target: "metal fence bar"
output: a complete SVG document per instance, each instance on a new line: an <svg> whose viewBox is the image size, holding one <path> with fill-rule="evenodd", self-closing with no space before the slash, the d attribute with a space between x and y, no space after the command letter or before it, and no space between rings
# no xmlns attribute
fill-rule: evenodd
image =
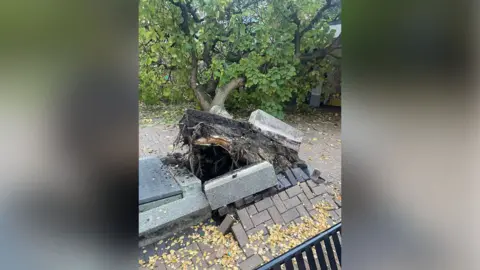
<svg viewBox="0 0 480 270"><path fill-rule="evenodd" d="M316 263L313 253L311 248L310 248L306 250L306 253L309 266L310 270L317 270Z"/></svg>
<svg viewBox="0 0 480 270"><path fill-rule="evenodd" d="M327 266L325 258L323 249L321 245L321 242L317 242L319 243L315 244L315 249L317 254L317 258L319 262L320 266L320 269L327 269Z"/></svg>
<svg viewBox="0 0 480 270"><path fill-rule="evenodd" d="M334 233L332 236L336 252L340 265L341 265L341 247L339 239L338 233Z"/></svg>
<svg viewBox="0 0 480 270"><path fill-rule="evenodd" d="M332 247L331 242L329 238L329 236L327 236L324 240L327 253L329 261L330 267L333 270L337 270L337 265L335 259L335 258Z"/></svg>
<svg viewBox="0 0 480 270"><path fill-rule="evenodd" d="M296 256L295 256L298 267L301 270L306 269L304 261L302 254L303 253L297 253Z"/></svg>
<svg viewBox="0 0 480 270"><path fill-rule="evenodd" d="M341 266L341 246L338 237L337 232L340 232L341 228L341 223L338 223L325 231L294 248L284 254L261 266L256 270L280 269L280 266L284 264L287 269L293 269L293 259L295 258L300 269L305 269L305 261L301 253L306 252L308 263L310 269L317 269L312 250L314 246L317 254L317 259L320 265L320 269L327 269L327 267L321 242L325 242L326 249L330 263L331 269L337 269L337 266L334 255L331 242L329 238L331 235L335 246L335 250Z"/></svg>

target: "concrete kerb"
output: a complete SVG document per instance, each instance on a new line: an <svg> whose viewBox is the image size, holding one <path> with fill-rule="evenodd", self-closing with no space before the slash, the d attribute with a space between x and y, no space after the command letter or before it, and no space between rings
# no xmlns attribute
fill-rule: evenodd
<svg viewBox="0 0 480 270"><path fill-rule="evenodd" d="M213 179L206 182L204 186L205 194L213 210L217 209L246 197L274 186L277 184L277 180L273 166L267 161L239 169L232 172Z"/></svg>
<svg viewBox="0 0 480 270"><path fill-rule="evenodd" d="M257 110L252 112L248 121L251 123L254 128L262 133L267 136L277 141L286 147L290 148L298 152L304 135L301 131L291 126L269 114L261 110Z"/></svg>

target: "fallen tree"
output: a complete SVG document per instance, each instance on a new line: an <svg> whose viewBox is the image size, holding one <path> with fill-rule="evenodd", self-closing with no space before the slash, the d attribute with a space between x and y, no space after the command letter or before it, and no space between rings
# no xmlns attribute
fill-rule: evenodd
<svg viewBox="0 0 480 270"><path fill-rule="evenodd" d="M176 160L180 165L185 166L194 174L203 181L222 175L232 170L236 169L263 161L268 161L273 165L277 173L291 167L301 166L305 164L299 157L297 152L284 146L278 142L267 137L253 128L251 124L247 122L233 120L218 115L196 110L187 110L179 123L179 132L175 142L175 146L188 146L188 151L183 154L174 154Z"/></svg>

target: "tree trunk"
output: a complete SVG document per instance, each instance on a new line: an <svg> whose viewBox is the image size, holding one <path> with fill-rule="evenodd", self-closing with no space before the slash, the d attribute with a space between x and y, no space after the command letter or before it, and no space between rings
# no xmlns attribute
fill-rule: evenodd
<svg viewBox="0 0 480 270"><path fill-rule="evenodd" d="M240 86L244 84L245 78L237 78L232 80L228 83L219 89L215 90L215 96L212 102L211 98L207 93L218 86L218 80L211 77L210 79L204 87L197 85L198 61L195 49L192 49L191 53L192 63L192 67L190 77L190 86L194 92L196 97L199 102L201 107L203 111L208 111L214 106L219 106L224 109L224 103L228 96L232 91Z"/></svg>
<svg viewBox="0 0 480 270"><path fill-rule="evenodd" d="M210 109L212 100L197 84L197 80L198 64L195 49L192 49L191 55L192 59L192 68L190 78L190 86L194 92L196 97L199 102L202 109L203 110L207 111Z"/></svg>

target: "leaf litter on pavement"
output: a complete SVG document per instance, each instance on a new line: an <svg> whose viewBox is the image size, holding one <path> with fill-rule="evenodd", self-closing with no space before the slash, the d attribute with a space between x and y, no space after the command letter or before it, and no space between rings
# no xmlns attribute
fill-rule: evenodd
<svg viewBox="0 0 480 270"><path fill-rule="evenodd" d="M149 269L154 269L157 261L161 261L167 266L171 268L184 269L206 269L213 265L221 266L222 269L237 269L240 262L246 259L245 253L244 253L231 233L223 235L215 225L207 225L202 223L192 227L196 231L188 236L189 242L184 246L176 250L170 248L175 245L184 242L185 235L180 236L175 239L163 250L148 258L149 261L139 260L140 266ZM315 213L310 217L301 217L302 223L292 223L288 225L280 225L276 224L267 227L268 234L263 236L263 229L249 236L249 241L246 247L253 250L257 254L266 262L282 254L312 237L327 229L329 226L327 221L329 217L328 211L333 208L326 202L321 202L314 205ZM214 252L203 251L197 248L192 248L190 244L195 244L208 247Z"/></svg>

